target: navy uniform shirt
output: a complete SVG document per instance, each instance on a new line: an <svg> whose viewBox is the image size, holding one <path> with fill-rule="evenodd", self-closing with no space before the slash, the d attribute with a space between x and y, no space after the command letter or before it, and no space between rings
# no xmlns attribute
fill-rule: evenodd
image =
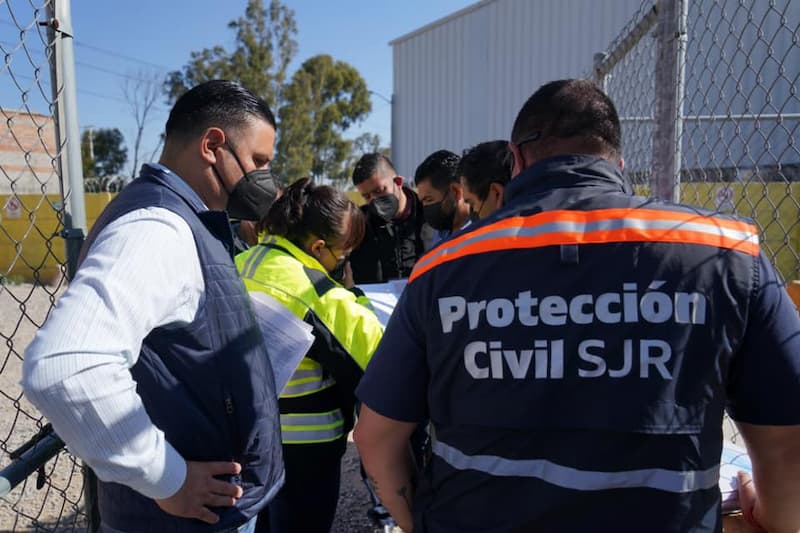
<svg viewBox="0 0 800 533"><path fill-rule="evenodd" d="M399 302L357 392L359 399L381 415L410 423L430 418L440 441L415 501L415 527L432 531L588 530L643 531L719 531L719 492L716 485L723 408L738 422L787 426L800 423L796 402L800 387L800 319L771 265L753 242L744 254L736 241L725 251L697 242L681 242L683 228L693 227L695 211L631 196L629 186L609 163L584 156L548 159L511 181L505 208L423 257ZM677 232L653 233L671 242L588 244L490 250L489 230L501 231L514 216L541 217L558 209L573 209L586 218L624 205L684 221ZM722 218L701 218L701 223L719 224L733 240L744 223ZM546 232L568 214L536 226L535 231ZM671 299L665 316L656 298L667 293ZM637 306L625 305L635 290Z"/></svg>

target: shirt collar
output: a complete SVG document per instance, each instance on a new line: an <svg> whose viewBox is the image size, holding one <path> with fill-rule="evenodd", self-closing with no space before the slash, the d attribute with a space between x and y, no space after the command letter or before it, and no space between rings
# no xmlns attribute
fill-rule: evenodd
<svg viewBox="0 0 800 533"><path fill-rule="evenodd" d="M505 188L504 204L516 197L561 188L583 187L589 185L603 187L625 193L633 194L633 189L628 179L624 177L619 167L606 159L591 155L570 154L549 158L539 161L512 179Z"/></svg>
<svg viewBox="0 0 800 533"><path fill-rule="evenodd" d="M153 177L162 182L187 201L196 212L209 211L208 207L202 200L195 190L184 180L174 172L167 167L159 163L146 163L142 166L141 175Z"/></svg>

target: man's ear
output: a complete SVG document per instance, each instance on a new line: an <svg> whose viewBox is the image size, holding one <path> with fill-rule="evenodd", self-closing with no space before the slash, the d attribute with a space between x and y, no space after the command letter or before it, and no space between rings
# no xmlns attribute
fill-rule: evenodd
<svg viewBox="0 0 800 533"><path fill-rule="evenodd" d="M625 166L624 158L620 156L618 163L620 170L624 170Z"/></svg>
<svg viewBox="0 0 800 533"><path fill-rule="evenodd" d="M201 155L204 160L210 164L215 164L217 161L216 153L219 148L224 146L225 142L225 134L222 129L215 127L210 127L205 130L199 140Z"/></svg>
<svg viewBox="0 0 800 533"><path fill-rule="evenodd" d="M449 184L449 189L451 193L452 193L456 200L458 202L463 200L463 190L462 186L460 182L454 182Z"/></svg>
<svg viewBox="0 0 800 533"><path fill-rule="evenodd" d="M524 170L523 166L524 164L521 154L519 146L512 142L508 142L508 149L511 153L513 157L513 165L511 171L511 177L513 178Z"/></svg>
<svg viewBox="0 0 800 533"><path fill-rule="evenodd" d="M496 196L497 200L496 201L496 205L499 209L502 205L503 196L505 187L501 184L496 182L492 182L489 186L489 194Z"/></svg>

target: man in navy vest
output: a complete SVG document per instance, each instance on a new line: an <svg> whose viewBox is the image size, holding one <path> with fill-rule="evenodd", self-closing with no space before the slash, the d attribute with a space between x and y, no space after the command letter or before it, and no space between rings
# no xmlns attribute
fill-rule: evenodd
<svg viewBox="0 0 800 533"><path fill-rule="evenodd" d="M232 260L233 242L227 214L245 220L260 220L274 200L276 188L269 170L274 151L275 119L266 103L236 83L218 80L196 86L178 99L167 120L165 147L158 164L144 164L140 175L107 206L88 235L76 276L25 353L22 383L27 397L45 415L72 452L84 460L97 473L101 532L252 531L257 514L281 487L283 474L277 400L271 366L245 291Z"/></svg>
<svg viewBox="0 0 800 533"><path fill-rule="evenodd" d="M552 531L721 532L719 476L724 410L736 421L752 457L754 480L741 478L740 501L748 520L770 531L798 531L800 521L800 318L759 246L758 231L750 220L636 196L621 172L620 123L612 101L589 81L563 80L544 85L524 104L515 122L509 146L514 158L514 177L507 186L502 208L434 249L418 261L357 392L362 404L355 437L367 471L376 483L382 501L405 531L461 532ZM417 422L431 418L432 455L418 484L413 486L406 442Z"/></svg>

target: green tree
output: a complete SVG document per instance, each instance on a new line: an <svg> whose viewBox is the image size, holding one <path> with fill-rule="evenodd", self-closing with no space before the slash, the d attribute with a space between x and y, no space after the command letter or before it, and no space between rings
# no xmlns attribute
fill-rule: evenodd
<svg viewBox="0 0 800 533"><path fill-rule="evenodd" d="M100 177L113 176L120 173L127 160L127 149L124 143L124 137L120 130L116 128L98 129L94 130L88 129L82 134L82 144L83 168L85 177Z"/></svg>
<svg viewBox="0 0 800 533"><path fill-rule="evenodd" d="M381 146L382 143L380 135L367 132L362 134L353 140L353 146L352 155L356 163L363 154L378 152L390 158L391 151L389 147L385 146Z"/></svg>
<svg viewBox="0 0 800 533"><path fill-rule="evenodd" d="M266 7L263 0L249 0L244 15L228 24L229 28L236 31L235 46L233 52L219 45L191 53L189 62L179 71L173 71L167 77L164 87L169 103L173 103L176 99L190 88L203 82L215 79L225 79L236 80L253 92L266 100L273 109L278 109L282 104L282 90L286 82L288 66L297 52L297 43L294 37L297 33L297 28L294 11L277 0L271 0Z"/></svg>
<svg viewBox="0 0 800 533"><path fill-rule="evenodd" d="M348 189L352 188L351 177L356 164L364 154L378 152L390 158L390 147L381 146L381 139L379 135L373 133L365 132L352 140L352 145L350 153L346 163L345 180L337 184L343 189Z"/></svg>
<svg viewBox="0 0 800 533"><path fill-rule="evenodd" d="M356 69L347 63L335 60L329 55L317 55L306 60L294 74L284 93L285 103L280 109L280 133L274 165L279 176L291 181L307 175L338 180L349 179L348 164L353 142L341 136L350 126L364 119L372 109L366 83Z"/></svg>

